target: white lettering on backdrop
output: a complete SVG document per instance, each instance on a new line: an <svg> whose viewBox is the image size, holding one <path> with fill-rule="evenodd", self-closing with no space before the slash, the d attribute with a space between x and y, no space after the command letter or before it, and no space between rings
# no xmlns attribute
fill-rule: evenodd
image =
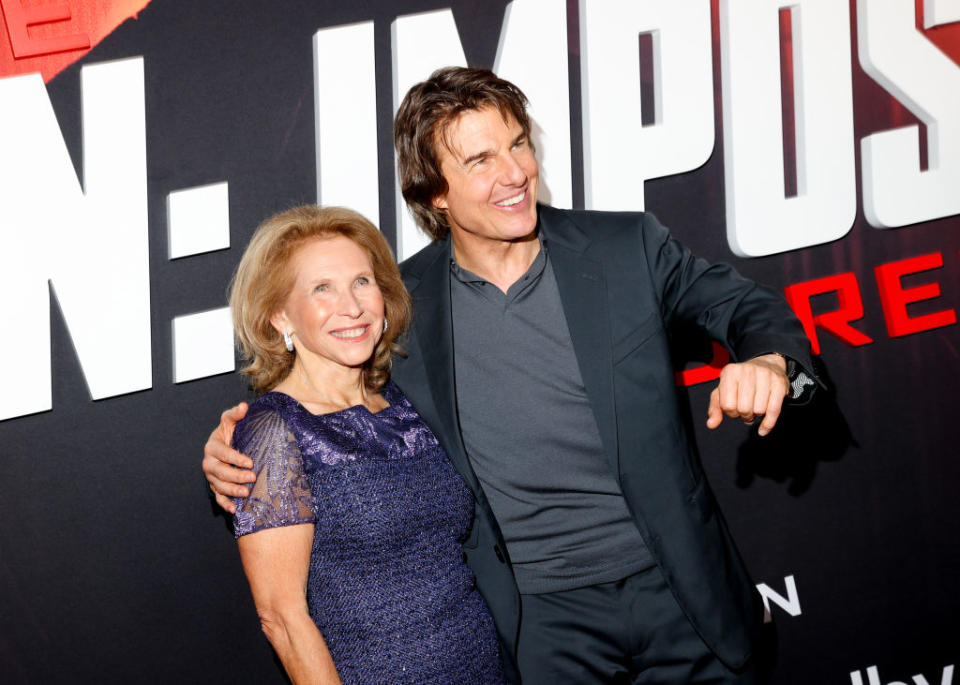
<svg viewBox="0 0 960 685"><path fill-rule="evenodd" d="M631 0L580 2L580 13L585 205L590 210L644 210L644 184L647 180L692 170L706 162L714 148L714 127L712 55L710 3L699 0L675 0L671 2L641 3ZM653 35L654 109L653 125L641 126L641 91L638 36L644 32Z"/></svg>
<svg viewBox="0 0 960 685"><path fill-rule="evenodd" d="M151 388L151 351L143 59L135 58L82 67L81 74L83 144L83 189L78 180L43 83L39 74L0 79L0 142L0 200L3 242L0 259L0 319L5 322L5 335L0 336L0 357L11 362L6 365L7 385L18 390L0 395L0 420L52 409L49 282L60 306L93 400Z"/></svg>
<svg viewBox="0 0 960 685"><path fill-rule="evenodd" d="M921 171L918 125L911 125L867 136L861 141L864 214L870 224L878 228L892 228L960 213L960 68L916 29L914 2L910 0L857 0L858 54L863 69L926 125L928 168ZM944 23L960 21L960 3L941 0L937 3L925 2L925 23L929 24L933 16Z"/></svg>
<svg viewBox="0 0 960 685"><path fill-rule="evenodd" d="M92 398L100 399L151 387L151 364L144 93L142 58L85 66L81 72L84 161L83 188L77 179L43 83L37 75L0 79L0 147L0 231L0 315L23 335L6 335L0 344L4 358L14 359L12 383L23 390L0 399L0 421L52 408L48 281L56 294ZM719 6L728 240L737 255L758 256L820 244L844 236L853 222L855 203L849 5L828 0L721 2ZM594 209L642 209L645 180L694 169L709 157L714 145L709 2L606 2L582 0L580 14L585 200ZM920 172L916 126L873 134L863 141L864 211L874 226L896 226L960 213L960 158L953 151L960 148L960 77L956 66L916 30L912 3L858 1L860 57L865 69L928 125L929 170ZM380 220L378 147L376 113L377 94L372 22L320 29L313 37L318 190L321 203L355 206L371 219ZM566 3L561 0L515 0L508 6L493 68L528 93L544 183L543 199L563 208L572 205ZM466 63L451 10L399 16L392 24L393 110L409 87L440 66ZM785 198L780 83L779 11L789 7L792 27L798 195ZM656 113L642 125L639 68L641 34L651 37ZM397 194L397 256L407 258L426 242ZM924 0L925 25L960 21L958 0Z"/></svg>
<svg viewBox="0 0 960 685"><path fill-rule="evenodd" d="M751 2L720 0L720 28L727 235L729 245L737 255L754 257L794 250L835 240L847 234L856 216L856 185L854 153L849 4L832 0L759 0ZM781 106L779 10L791 7L794 83L794 107L796 124L797 196L785 197L782 111Z"/></svg>

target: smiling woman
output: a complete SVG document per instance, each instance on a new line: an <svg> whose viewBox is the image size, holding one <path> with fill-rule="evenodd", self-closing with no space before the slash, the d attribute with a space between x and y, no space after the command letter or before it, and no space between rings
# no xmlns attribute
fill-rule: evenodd
<svg viewBox="0 0 960 685"><path fill-rule="evenodd" d="M330 291L342 285L323 280L345 277L329 247L352 256L357 278L363 276L379 295L378 316L389 324L385 332L370 330L369 338L376 342L371 355L358 361L365 388L375 391L382 386L389 374L391 355L398 350L394 342L409 324L410 304L388 244L376 227L356 212L344 208L303 206L291 209L269 218L260 225L242 258L231 286L230 304L240 349L248 364L242 371L250 380L252 388L259 393L269 390L291 374L300 354L310 356L314 351L293 340L294 350L288 350L284 340L281 316L287 306L300 311L311 297L315 307L340 305L331 301ZM340 317L341 327L348 326L349 312L331 311ZM361 299L363 286L351 283L348 290ZM358 314L365 324L371 321L371 314L364 310ZM300 338L309 331L292 329L286 331ZM303 288L317 289L316 293L305 293Z"/></svg>
<svg viewBox="0 0 960 685"><path fill-rule="evenodd" d="M298 248L291 259L289 269L294 275L294 282L284 303L271 317L272 326L284 336L286 346L292 345L295 351L294 374L290 383L294 392L319 393L319 397L303 398L309 405L337 405L338 401L318 390L318 386L335 387L341 379L349 382L366 361L371 358L384 329L384 301L367 254L358 244L343 236L310 239ZM356 387L363 388L363 383L355 383Z"/></svg>
<svg viewBox="0 0 960 685"><path fill-rule="evenodd" d="M389 377L391 355L410 320L410 302L385 239L371 223L350 209L299 207L270 218L259 227L241 261L231 291L231 306L240 347L250 363L243 370L260 394L234 432L233 445L253 459L256 479L247 498L237 498L234 525L242 560L264 631L294 682L498 683L502 678L495 628L462 555L459 541L469 533L474 500L434 436Z"/></svg>

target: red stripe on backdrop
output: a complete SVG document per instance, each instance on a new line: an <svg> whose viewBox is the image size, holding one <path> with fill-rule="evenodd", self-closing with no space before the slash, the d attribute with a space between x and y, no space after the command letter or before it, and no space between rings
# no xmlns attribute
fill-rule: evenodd
<svg viewBox="0 0 960 685"><path fill-rule="evenodd" d="M86 54L127 19L135 17L151 0L58 0L54 3L41 4L34 0L0 0L0 11L4 20L0 23L0 78L14 75L39 72L46 82Z"/></svg>
<svg viewBox="0 0 960 685"><path fill-rule="evenodd" d="M923 29L923 0L915 0L917 23L917 27L925 36L929 40L956 63L960 66L960 22L946 24L928 29Z"/></svg>

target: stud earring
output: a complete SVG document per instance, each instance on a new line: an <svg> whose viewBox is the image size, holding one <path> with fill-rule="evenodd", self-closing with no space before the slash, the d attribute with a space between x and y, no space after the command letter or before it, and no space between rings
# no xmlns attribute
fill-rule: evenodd
<svg viewBox="0 0 960 685"><path fill-rule="evenodd" d="M294 352L294 346L292 337L289 331L283 331L283 337L286 348L289 352Z"/></svg>

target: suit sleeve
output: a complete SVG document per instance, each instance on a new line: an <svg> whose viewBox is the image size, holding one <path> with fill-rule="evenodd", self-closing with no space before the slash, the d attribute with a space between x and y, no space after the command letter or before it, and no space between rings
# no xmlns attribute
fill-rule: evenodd
<svg viewBox="0 0 960 685"><path fill-rule="evenodd" d="M802 327L783 297L771 289L744 278L726 263L711 264L695 256L684 246L672 237L652 214L644 214L643 219L642 239L654 287L659 299L661 314L666 325L679 321L698 327L729 350L734 361L744 361L763 354L778 353L794 361L810 376L815 378L808 339Z"/></svg>

